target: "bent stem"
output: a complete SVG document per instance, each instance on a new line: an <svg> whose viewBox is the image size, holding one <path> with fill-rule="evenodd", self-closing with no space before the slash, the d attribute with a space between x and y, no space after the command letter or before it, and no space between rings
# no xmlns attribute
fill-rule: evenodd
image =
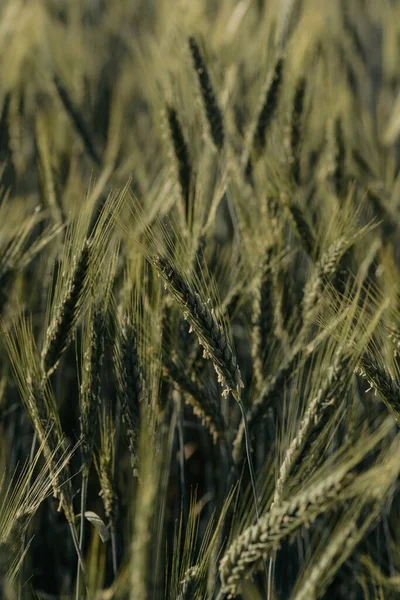
<svg viewBox="0 0 400 600"><path fill-rule="evenodd" d="M84 562L82 553L80 549L79 542L75 525L73 522L69 522L69 525L72 538L77 555L78 559L78 572L79 570L79 566L82 573L84 582L85 584L86 594L88 594L87 581L87 574ZM77 584L77 598L79 598L78 589L78 581ZM79 583L80 586L80 580Z"/></svg>
<svg viewBox="0 0 400 600"><path fill-rule="evenodd" d="M256 480L254 468L252 460L251 453L250 437L247 418L242 401L237 399L241 412L244 425L244 432L246 453L248 465L252 488L254 500L256 515L258 521L260 517L258 500L256 486Z"/></svg>

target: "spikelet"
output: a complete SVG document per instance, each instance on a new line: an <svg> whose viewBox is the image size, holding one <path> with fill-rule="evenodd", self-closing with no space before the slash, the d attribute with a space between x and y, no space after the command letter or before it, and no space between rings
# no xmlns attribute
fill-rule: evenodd
<svg viewBox="0 0 400 600"><path fill-rule="evenodd" d="M347 386L351 372L348 368L350 357L338 351L338 355L331 369L330 368L327 375L323 380L323 384L316 395L310 402L299 427L298 431L290 444L280 468L273 501L274 505L278 503L282 495L285 486L292 472L294 472L297 465L306 452L307 445L310 443L311 436L321 429L342 398L342 395Z"/></svg>
<svg viewBox="0 0 400 600"><path fill-rule="evenodd" d="M240 400L240 391L243 386L239 368L234 354L222 329L219 325L211 309L202 300L198 294L191 289L182 276L169 262L166 258L155 256L150 260L165 282L168 289L177 302L185 317L189 322L197 336L207 358L211 359L218 376L219 381L224 388L224 395L231 392L235 399Z"/></svg>
<svg viewBox="0 0 400 600"><path fill-rule="evenodd" d="M13 334L6 336L7 349L13 369L15 380L40 444L49 467L54 496L60 500L60 507L64 512L69 524L74 522L74 513L72 503L72 488L68 466L59 471L57 465L65 454L65 442L54 397L48 384L43 378L39 362L39 357L33 336L31 323L21 318L14 326Z"/></svg>
<svg viewBox="0 0 400 600"><path fill-rule="evenodd" d="M398 384L384 367L375 358L370 355L365 354L361 359L355 370L356 373L364 378L368 381L372 388L376 390L379 396L396 420L396 424L400 426L400 388Z"/></svg>
<svg viewBox="0 0 400 600"><path fill-rule="evenodd" d="M293 105L291 118L290 137L290 153L291 175L296 185L300 185L301 181L300 163L301 145L301 137L302 119L304 110L304 106L306 89L306 79L301 76L297 84L293 101Z"/></svg>
<svg viewBox="0 0 400 600"><path fill-rule="evenodd" d="M0 314L3 312L8 300L11 296L12 287L19 273L30 264L40 251L48 245L60 232L60 226L46 227L41 235L36 234L36 239L32 240L32 234L37 226L43 219L43 215L38 206L32 213L22 217L20 214L17 224L9 226L9 222L12 217L12 207L3 196L0 189Z"/></svg>
<svg viewBox="0 0 400 600"><path fill-rule="evenodd" d="M306 321L312 318L313 310L317 303L323 290L323 286L328 282L329 278L333 278L340 266L340 260L349 246L348 240L344 238L339 238L324 252L319 260L315 265L308 281L305 287L303 299L303 319Z"/></svg>
<svg viewBox="0 0 400 600"><path fill-rule="evenodd" d="M327 478L307 492L301 493L290 501L281 504L260 518L256 524L249 527L231 543L221 560L219 569L221 580L221 588L223 593L233 598L238 592L241 579L249 578L260 560L269 556L279 548L283 540L292 535L303 525L310 524L321 514L330 510L340 502L341 495L353 481L354 477L342 472L340 472Z"/></svg>
<svg viewBox="0 0 400 600"><path fill-rule="evenodd" d="M274 326L274 312L273 281L271 267L271 262L274 250L270 247L267 251L264 263L260 270L260 274L257 283L253 301L252 322L252 354L254 375L259 386L265 380L264 371L264 357L266 345L271 346L275 339Z"/></svg>
<svg viewBox="0 0 400 600"><path fill-rule="evenodd" d="M274 374L267 378L260 392L251 406L247 413L248 428L252 436L255 431L267 416L269 409L274 407L277 402L281 399L287 381L296 369L296 365L301 356L304 361L310 360L322 342L330 335L325 330L311 342L304 346L304 341L300 335L299 340L290 350L288 355ZM239 463L243 457L243 450L245 429L243 421L241 421L233 444L233 458L235 463Z"/></svg>
<svg viewBox="0 0 400 600"><path fill-rule="evenodd" d="M104 407L101 413L100 440L100 447L96 463L96 467L99 477L101 490L99 494L102 499L106 516L110 519L115 519L117 510L117 496L114 478L115 454L114 442L115 432L115 428L111 416Z"/></svg>
<svg viewBox="0 0 400 600"><path fill-rule="evenodd" d="M279 98L282 81L284 65L284 60L281 56L276 63L272 77L267 86L266 90L264 91L254 127L250 133L249 151L245 154L245 161L244 174L247 182L253 186L253 167L252 156L258 157L265 148L267 139L267 134L277 109L279 102Z"/></svg>
<svg viewBox="0 0 400 600"><path fill-rule="evenodd" d="M180 583L180 589L176 598L176 600L191 600L196 596L194 596L198 582L200 568L196 565L187 569L184 577Z"/></svg>
<svg viewBox="0 0 400 600"><path fill-rule="evenodd" d="M38 114L36 121L36 140L38 152L38 158L40 173L44 190L44 195L51 212L54 222L58 223L62 223L62 209L57 200L54 179L52 169L50 152L44 117L42 114Z"/></svg>
<svg viewBox="0 0 400 600"><path fill-rule="evenodd" d="M313 231L301 207L297 204L290 202L287 205L295 227L305 252L312 258L317 251L317 246L314 232Z"/></svg>
<svg viewBox="0 0 400 600"><path fill-rule="evenodd" d="M364 483L360 487L360 494L344 512L338 524L325 540L322 539L304 572L297 580L291 600L315 600L322 597L340 567L364 537L368 531L382 516L382 504L398 475L398 443L394 442L392 446L382 452L381 458L377 466L373 467L359 478L365 477ZM365 486L365 491L361 492L363 486Z"/></svg>
<svg viewBox="0 0 400 600"><path fill-rule="evenodd" d="M336 195L340 198L343 194L345 190L345 170L346 152L346 148L343 133L342 119L339 117L335 120L334 127L334 141L335 145L334 158L334 169L333 178Z"/></svg>
<svg viewBox="0 0 400 600"><path fill-rule="evenodd" d="M44 372L50 374L56 367L64 351L70 342L72 333L78 317L81 301L88 283L88 277L90 258L90 252L91 246L89 241L85 240L81 248L76 254L73 261L71 273L65 285L64 292L59 304L55 308L54 316L47 330L44 344L42 352L42 363Z"/></svg>
<svg viewBox="0 0 400 600"><path fill-rule="evenodd" d="M224 438L224 420L221 411L220 403L213 398L212 393L207 393L197 382L190 378L185 374L184 369L179 367L169 356L163 356L163 365L164 375L169 377L178 390L183 394L187 403L193 407L193 411L210 433L213 439L214 443Z"/></svg>
<svg viewBox="0 0 400 600"><path fill-rule="evenodd" d="M59 76L55 74L54 79L54 83L60 99L74 126L81 139L88 154L94 162L95 164L99 166L101 162L90 134L87 126L82 116L74 105L66 89Z"/></svg>
<svg viewBox="0 0 400 600"><path fill-rule="evenodd" d="M185 216L187 225L190 225L191 221L190 208L190 190L192 170L189 151L176 110L170 106L167 109L167 115L170 133L177 165L178 173L178 178L181 190Z"/></svg>
<svg viewBox="0 0 400 600"><path fill-rule="evenodd" d="M282 82L284 65L284 60L281 56L276 63L271 80L265 92L264 99L258 116L256 125L253 136L253 140L252 147L258 152L262 151L265 147L266 143L266 139L269 127L272 121L278 106L280 90Z"/></svg>
<svg viewBox="0 0 400 600"><path fill-rule="evenodd" d="M136 469L138 458L138 443L140 427L140 409L144 396L144 379L138 349L137 333L131 316L127 313L118 318L118 333L115 351L115 362L118 385L118 394L120 402L122 419L125 424L131 458L132 468Z"/></svg>
<svg viewBox="0 0 400 600"><path fill-rule="evenodd" d="M54 482L54 477L58 477L69 461L72 453L68 453L64 456L59 453L60 448L55 448L54 456L50 456L50 460L45 460L44 465L38 468L45 449L41 443L34 456L26 462L20 472L15 472L9 483L5 485L3 477L0 481L0 541L1 555L4 560L0 559L0 567L2 574L8 575L12 581L17 572L16 564L20 569L25 552L21 545L21 540L27 531L29 524L43 501L52 493Z"/></svg>
<svg viewBox="0 0 400 600"><path fill-rule="evenodd" d="M326 546L319 553L319 554L306 571L302 579L302 583L297 592L291 596L291 600L316 600L322 596L328 587L330 582L339 568L349 556L356 546L363 538L378 516L382 506L376 503L368 507L368 512L360 525L358 519L362 506L360 501L361 506L360 509L356 510L356 514L349 519L347 523L341 523L330 538Z"/></svg>
<svg viewBox="0 0 400 600"><path fill-rule="evenodd" d="M118 217L127 192L127 186L120 194L109 194L95 219L96 225L92 234L88 236L88 230L93 217L95 198L88 197L76 219L72 220L66 232L54 288L52 296L50 291L46 319L46 330L41 353L41 360L43 372L48 376L56 369L62 355L68 346L75 332L80 318L84 312L89 292L95 287L103 268L105 258L109 259L110 237L115 221ZM114 264L114 259L107 261L109 266Z"/></svg>
<svg viewBox="0 0 400 600"><path fill-rule="evenodd" d="M224 143L224 127L222 113L217 100L216 96L207 67L195 37L189 37L189 47L192 57L194 67L196 71L199 83L205 111L211 134L213 141L218 150L222 150Z"/></svg>
<svg viewBox="0 0 400 600"><path fill-rule="evenodd" d="M97 427L97 416L101 401L100 393L101 387L101 377L105 343L106 316L101 308L97 306L92 306L88 320L87 330L84 336L83 353L82 380L80 388L80 410L81 442L82 467L84 475L88 474L92 456L95 435Z"/></svg>

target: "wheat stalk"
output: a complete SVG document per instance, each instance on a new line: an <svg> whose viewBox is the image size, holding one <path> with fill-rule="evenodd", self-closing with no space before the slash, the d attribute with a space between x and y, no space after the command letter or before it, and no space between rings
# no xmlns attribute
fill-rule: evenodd
<svg viewBox="0 0 400 600"><path fill-rule="evenodd" d="M192 168L190 158L189 151L177 113L173 107L169 106L167 109L167 118L175 156L178 170L178 178L181 190L184 208L186 223L189 225L191 221L190 208L190 189L192 174Z"/></svg>
<svg viewBox="0 0 400 600"><path fill-rule="evenodd" d="M267 380L259 396L249 409L247 416L248 426L250 433L260 424L261 420L266 418L269 408L281 397L285 382L288 376L293 372L295 364L299 356L299 351L293 351L276 373ZM233 457L236 464L242 459L243 454L243 445L245 434L245 423L242 421L239 426L233 445Z"/></svg>
<svg viewBox="0 0 400 600"><path fill-rule="evenodd" d="M284 539L292 535L302 526L311 524L320 514L330 510L341 501L341 495L354 479L354 477L340 472L324 479L322 483L316 485L310 490L297 496L290 501L282 503L260 518L256 524L249 527L231 543L221 560L219 569L222 593L234 597L238 593L241 580L250 577L260 559L270 556L277 551Z"/></svg>
<svg viewBox="0 0 400 600"><path fill-rule="evenodd" d="M263 387L248 411L247 416L248 426L250 433L254 433L256 429L267 416L269 408L273 408L276 403L280 400L287 380L295 371L297 362L302 355L303 361L308 361L314 354L319 346L329 335L329 331L324 331L318 335L308 344L304 346L304 340L300 335L298 340L291 349L287 357L282 363L275 373L266 379ZM235 439L233 443L233 458L236 464L241 461L243 456L243 446L245 430L245 423L241 422L237 431Z"/></svg>
<svg viewBox="0 0 400 600"><path fill-rule="evenodd" d="M213 439L214 443L225 438L225 427L220 405L211 395L209 396L202 386L198 384L195 380L189 378L181 368L168 356L164 355L163 360L163 366L164 374L169 377L178 390L183 394L187 403L193 407L193 412L201 421L203 425L207 428Z"/></svg>
<svg viewBox="0 0 400 600"><path fill-rule="evenodd" d="M293 222L303 247L307 254L311 257L313 257L317 251L317 245L315 235L301 207L297 204L293 202L289 202L287 205L289 211Z"/></svg>
<svg viewBox="0 0 400 600"><path fill-rule="evenodd" d="M176 600L193 600L196 596L196 590L198 582L200 571L199 566L195 565L186 570L185 574L183 578L180 583L180 589L176 597Z"/></svg>
<svg viewBox="0 0 400 600"><path fill-rule="evenodd" d="M255 124L250 136L250 146L248 151L245 155L245 175L248 181L252 183L252 174L253 170L252 163L252 154L260 155L265 148L268 130L276 112L279 102L280 90L282 82L284 66L284 58L280 57L277 61L275 65L271 80L268 83L260 104Z"/></svg>
<svg viewBox="0 0 400 600"><path fill-rule="evenodd" d="M273 505L278 504L292 472L294 472L297 465L306 452L306 448L310 441L311 435L322 428L327 421L328 415L332 414L341 398L344 390L346 389L349 377L349 372L346 377L346 371L350 357L338 350L338 355L319 389L317 394L310 402L295 436L289 446L284 459L279 470L278 478L275 489Z"/></svg>
<svg viewBox="0 0 400 600"><path fill-rule="evenodd" d="M95 164L99 166L101 162L88 128L82 116L75 105L73 104L72 100L59 76L55 74L53 80L60 99L73 124L74 124L75 128L82 140L85 148L89 156L91 157Z"/></svg>
<svg viewBox="0 0 400 600"><path fill-rule="evenodd" d="M207 67L195 37L190 37L188 41L193 63L198 79L203 102L212 139L218 150L221 150L224 144L224 127L222 113L217 101L216 96Z"/></svg>
<svg viewBox="0 0 400 600"><path fill-rule="evenodd" d="M265 380L264 371L264 357L266 344L272 345L275 338L274 328L273 287L271 264L273 253L273 249L269 248L266 253L266 257L257 280L253 302L252 319L252 356L254 373L259 386Z"/></svg>
<svg viewBox="0 0 400 600"><path fill-rule="evenodd" d="M293 105L291 117L290 136L290 153L291 175L296 185L300 185L301 181L300 159L302 119L304 110L304 105L306 90L306 79L301 76L297 84L293 100Z"/></svg>
<svg viewBox="0 0 400 600"><path fill-rule="evenodd" d="M303 584L298 591L291 596L291 600L316 600L323 596L330 582L339 568L351 554L356 546L358 545L379 515L381 508L380 503L368 507L368 513L360 526L358 523L358 518L361 508L356 511L356 515L351 518L349 522L341 525L329 540L327 545L312 565L306 572L303 578Z"/></svg>
<svg viewBox="0 0 400 600"><path fill-rule="evenodd" d="M339 198L343 195L345 183L345 171L346 149L343 133L342 121L339 116L335 121L334 128L334 140L335 144L334 161L335 166L333 176L335 192Z"/></svg>
<svg viewBox="0 0 400 600"><path fill-rule="evenodd" d="M339 238L324 252L318 261L314 266L310 277L305 286L303 298L303 314L304 324L307 325L312 317L314 308L320 299L323 288L330 278L334 278L340 266L340 259L344 254L349 245L348 239L343 238Z"/></svg>
<svg viewBox="0 0 400 600"><path fill-rule="evenodd" d="M80 396L81 400L80 407L81 413L80 417L81 433L81 445L82 463L83 475L88 476L92 456L97 420L97 415L101 400L100 394L102 366L103 362L105 342L105 331L106 325L103 310L99 307L93 307L90 314L88 328L86 344L84 348L82 371L82 381L80 389Z"/></svg>
<svg viewBox="0 0 400 600"><path fill-rule="evenodd" d="M261 105L254 132L252 146L259 152L265 148L268 129L273 119L279 103L279 95L282 82L284 66L284 60L281 56L277 61L275 65L271 80L264 94L264 99Z"/></svg>
<svg viewBox="0 0 400 600"><path fill-rule="evenodd" d="M397 424L400 426L400 388L396 382L385 368L373 357L369 355L364 355L357 366L355 372L365 378L376 391L395 419Z"/></svg>
<svg viewBox="0 0 400 600"><path fill-rule="evenodd" d="M144 378L138 350L138 344L136 331L132 320L127 313L118 320L119 328L119 333L115 350L115 365L117 373L118 389L122 418L126 426L132 468L136 470L138 462L138 439L140 428L140 408L144 398Z"/></svg>
<svg viewBox="0 0 400 600"><path fill-rule="evenodd" d="M88 285L88 275L90 260L91 244L87 239L80 250L76 254L74 258L71 274L65 286L63 295L60 300L59 304L55 306L53 317L48 327L41 355L43 370L48 375L56 368L59 361L70 340L79 312L80 303L83 296L85 287Z"/></svg>
<svg viewBox="0 0 400 600"><path fill-rule="evenodd" d="M96 466L99 477L101 490L99 494L103 502L105 513L110 522L112 549L112 561L114 578L117 574L117 551L116 528L117 505L118 501L115 478L115 427L111 416L104 407L101 417L101 426L100 447L98 459L96 462Z"/></svg>
<svg viewBox="0 0 400 600"><path fill-rule="evenodd" d="M236 399L240 399L240 390L243 386L235 355L215 317L211 309L205 304L197 293L191 289L182 276L170 263L167 259L157 255L150 260L165 282L169 290L196 334L200 343L203 347L205 356L211 360L217 373L219 382L225 388L223 394L227 395L230 391Z"/></svg>

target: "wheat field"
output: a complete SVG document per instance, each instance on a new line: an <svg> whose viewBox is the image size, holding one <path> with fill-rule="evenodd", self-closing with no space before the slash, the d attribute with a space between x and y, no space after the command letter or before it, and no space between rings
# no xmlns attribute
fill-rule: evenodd
<svg viewBox="0 0 400 600"><path fill-rule="evenodd" d="M396 0L79 0L2 0L0 7L0 598L6 600L225 600L399 599L400 595L400 1Z"/></svg>

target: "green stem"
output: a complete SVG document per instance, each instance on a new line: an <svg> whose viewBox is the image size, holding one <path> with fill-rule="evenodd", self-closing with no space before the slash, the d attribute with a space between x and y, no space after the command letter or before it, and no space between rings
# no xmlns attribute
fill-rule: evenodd
<svg viewBox="0 0 400 600"><path fill-rule="evenodd" d="M83 549L85 526L85 516L87 499L88 477L88 473L85 471L82 472L81 495L81 504L80 525L79 548L81 557L83 553ZM82 561L78 560L77 568L76 583L76 600L79 600L80 596L81 582L81 562Z"/></svg>
<svg viewBox="0 0 400 600"><path fill-rule="evenodd" d="M74 545L78 558L78 565L80 567L83 577L85 584L86 592L88 595L87 580L87 574L86 569L84 563L83 556L79 546L79 542L75 525L73 522L69 522L70 531Z"/></svg>
<svg viewBox="0 0 400 600"><path fill-rule="evenodd" d="M256 485L256 479L254 467L252 460L251 453L250 437L247 418L243 404L241 400L237 399L242 415L244 425L245 437L245 443L247 459L251 482L254 499L255 508L257 520L258 522L260 518L260 515L258 499ZM266 563L263 561L265 577L267 584L269 580Z"/></svg>
<svg viewBox="0 0 400 600"><path fill-rule="evenodd" d="M116 534L115 519L111 517L111 536L112 556L113 576L115 581L117 574L117 551Z"/></svg>
<svg viewBox="0 0 400 600"><path fill-rule="evenodd" d="M185 457L184 450L185 452L184 443L184 426L183 421L184 421L182 397L180 394L179 398L176 403L177 413L177 428L179 444L180 481L181 489L181 495L183 506L183 513L184 523L187 524L188 514L188 505L186 492L185 477Z"/></svg>

